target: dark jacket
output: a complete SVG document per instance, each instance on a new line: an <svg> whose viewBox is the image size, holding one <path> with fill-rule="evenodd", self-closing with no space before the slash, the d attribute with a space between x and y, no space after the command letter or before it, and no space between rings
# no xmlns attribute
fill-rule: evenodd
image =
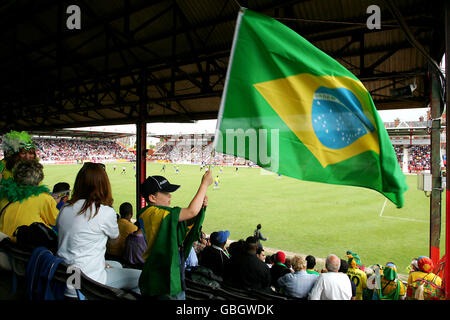
<svg viewBox="0 0 450 320"><path fill-rule="evenodd" d="M229 256L224 253L223 251L216 248L212 246L206 246L201 252L199 256L199 265L203 266L212 270L214 274L223 277L224 271L229 266L230 260Z"/></svg>
<svg viewBox="0 0 450 320"><path fill-rule="evenodd" d="M245 253L240 255L238 259L233 260L225 275L225 281L234 286L239 288L261 290L270 290L271 278L270 270L267 265L263 262L254 254Z"/></svg>
<svg viewBox="0 0 450 320"><path fill-rule="evenodd" d="M290 271L284 264L276 263L270 268L271 278L271 285L272 285L276 288L278 288L279 287L277 283L278 279L288 273L290 273Z"/></svg>

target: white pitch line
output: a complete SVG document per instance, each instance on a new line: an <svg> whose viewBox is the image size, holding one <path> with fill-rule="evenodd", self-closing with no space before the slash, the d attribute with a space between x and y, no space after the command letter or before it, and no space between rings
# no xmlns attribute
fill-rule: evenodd
<svg viewBox="0 0 450 320"><path fill-rule="evenodd" d="M415 219L409 218L396 217L388 216L382 216L383 218L387 218L394 219L410 221L414 222L418 222L425 223L430 222L428 221Z"/></svg>
<svg viewBox="0 0 450 320"><path fill-rule="evenodd" d="M380 217L392 219L402 220L416 222L426 223L430 221L428 221L415 219L409 218L396 217L388 216L383 216L383 213L387 203L387 199L385 199L385 201L379 215Z"/></svg>
<svg viewBox="0 0 450 320"><path fill-rule="evenodd" d="M385 207L387 203L387 199L386 198L383 206L380 212L380 215L379 216L381 217L384 211Z"/></svg>

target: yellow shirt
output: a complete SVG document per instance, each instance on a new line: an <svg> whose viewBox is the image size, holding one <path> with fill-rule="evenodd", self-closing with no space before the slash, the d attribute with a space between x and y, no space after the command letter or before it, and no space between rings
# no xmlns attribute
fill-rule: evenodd
<svg viewBox="0 0 450 320"><path fill-rule="evenodd" d="M128 235L134 232L138 229L136 225L125 219L121 218L118 222L119 232L119 239L112 245L108 243L107 249L109 254L116 256L122 256L123 253L125 249L126 239Z"/></svg>
<svg viewBox="0 0 450 320"><path fill-rule="evenodd" d="M382 292L383 295L388 295L394 291L397 287L397 285L400 285L399 296L399 297L407 295L406 294L406 288L402 281L398 280L396 282L392 281L390 282L382 277L381 280L381 288L385 288L384 289Z"/></svg>
<svg viewBox="0 0 450 320"><path fill-rule="evenodd" d="M368 287L367 286L367 276L365 272L357 268L349 268L347 272L348 277L349 276L350 280L354 282L356 286L356 300L362 300L363 298L363 290Z"/></svg>
<svg viewBox="0 0 450 320"><path fill-rule="evenodd" d="M2 179L12 179L13 177L13 173L7 169L6 168L6 163L5 159L2 159L0 165L1 170L0 175L1 173L0 182L1 180Z"/></svg>
<svg viewBox="0 0 450 320"><path fill-rule="evenodd" d="M407 284L407 300L414 299L414 294L419 284L416 280L421 279L423 279L433 283L438 286L442 287L442 279L438 276L433 273L427 273L420 271L414 271L409 274L409 276ZM425 293L425 300L427 300L431 298L430 296Z"/></svg>
<svg viewBox="0 0 450 320"><path fill-rule="evenodd" d="M41 222L48 226L48 227L56 225L56 218L59 212L56 206L56 202L50 194L46 193L42 193L37 196L32 196L26 199L21 202L17 201L10 204L5 210L0 218L0 231L8 235L14 243L16 240L13 234L17 227L24 225L30 225L35 222ZM4 208L8 203L8 200L5 198L0 200L0 210Z"/></svg>

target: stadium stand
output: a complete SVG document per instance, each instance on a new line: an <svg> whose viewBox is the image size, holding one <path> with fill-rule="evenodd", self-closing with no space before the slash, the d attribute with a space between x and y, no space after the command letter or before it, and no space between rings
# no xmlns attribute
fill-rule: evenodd
<svg viewBox="0 0 450 320"><path fill-rule="evenodd" d="M431 170L430 169L431 149L429 145L412 145L409 150L408 173L414 173L427 170Z"/></svg>
<svg viewBox="0 0 450 320"><path fill-rule="evenodd" d="M55 161L70 160L93 159L101 161L105 160L122 159L134 159L135 155L124 148L114 141L106 140L85 140L61 138L56 139L52 138L38 138L33 140L36 141L38 157L43 161Z"/></svg>
<svg viewBox="0 0 450 320"><path fill-rule="evenodd" d="M114 160L118 159L133 160L135 159L135 154L129 151L118 143L112 140L70 139L72 138L52 138L34 137L33 140L36 144L37 148L37 154L39 159L44 162L61 161L74 161L87 159L91 160L102 161ZM3 158L3 152L0 150L0 158Z"/></svg>

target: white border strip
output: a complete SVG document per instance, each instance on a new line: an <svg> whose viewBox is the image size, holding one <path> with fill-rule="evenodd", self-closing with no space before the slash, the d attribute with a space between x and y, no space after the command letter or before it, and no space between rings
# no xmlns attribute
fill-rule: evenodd
<svg viewBox="0 0 450 320"><path fill-rule="evenodd" d="M216 126L216 130L213 145L214 151L217 145L219 129L221 124L225 103L229 80L230 73L235 51L236 44L241 23L242 17L246 9L246 8L241 7L239 11L235 28L230 56L228 64L226 77L220 105Z"/></svg>

